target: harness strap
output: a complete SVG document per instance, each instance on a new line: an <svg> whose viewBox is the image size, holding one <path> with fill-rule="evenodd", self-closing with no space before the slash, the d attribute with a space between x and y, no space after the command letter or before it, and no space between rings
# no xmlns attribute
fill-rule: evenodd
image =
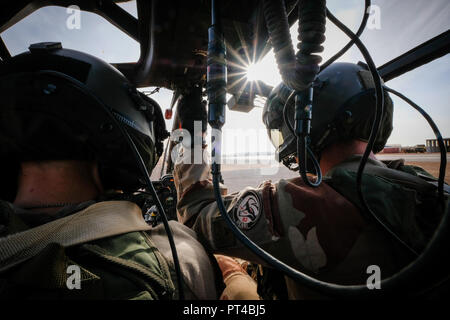
<svg viewBox="0 0 450 320"><path fill-rule="evenodd" d="M83 210L74 214L25 231L13 234L0 239L0 272L4 271L36 255L50 243L57 243L65 247L76 245L104 238L135 231L144 231L152 229L143 219L141 210L136 204L126 201L106 201L94 204Z"/></svg>

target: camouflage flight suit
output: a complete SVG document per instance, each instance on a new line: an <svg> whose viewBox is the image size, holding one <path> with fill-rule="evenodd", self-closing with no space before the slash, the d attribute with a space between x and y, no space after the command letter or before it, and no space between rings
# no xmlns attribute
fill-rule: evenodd
<svg viewBox="0 0 450 320"><path fill-rule="evenodd" d="M178 299L178 286L171 250L162 224L149 230L129 232L113 236L101 238L67 247L60 244L57 237L31 258L11 267L6 267L11 261L0 258L0 300L9 299L96 299L130 300ZM208 254L197 240L194 231L177 222L170 220L170 225L178 251L185 297L189 299L217 299L224 286L219 269L212 255ZM28 211L14 206L9 203L0 201L0 246L3 250L14 246L10 237L41 227L41 228L65 219L67 220L98 204L108 205L108 210L113 210L126 217L132 211L142 211L135 203L123 201L94 202L90 201L77 205L65 207L53 215ZM67 282L70 275L67 271L70 264L81 268L80 286L77 290L68 288ZM67 224L62 224L54 233L61 233L67 228ZM10 259L14 259L26 250L22 250ZM38 241L46 242L46 236Z"/></svg>
<svg viewBox="0 0 450 320"><path fill-rule="evenodd" d="M379 266L382 279L393 274L410 261L411 257L377 224L365 214L359 201L356 188L356 171L361 156L354 156L331 170L324 178L324 182L317 188L306 187L300 177L276 182L266 181L256 188L248 187L239 192L226 195L226 188L221 186L227 212L245 234L262 248L284 262L319 279L340 284L365 284L369 276L367 268L372 265ZM418 176L433 178L418 167L406 166L401 162L392 163L390 168L378 160L369 159L363 179L363 191L371 209L417 251L422 250L439 220L441 214L435 210L435 187ZM209 166L202 164L176 164L174 174L179 200L177 208L179 221L194 229L203 243L215 252L261 263L260 259L242 245L234 236L221 216L215 201ZM302 287L290 279L286 279L290 299L321 297L316 293ZM425 210L428 219L422 219Z"/></svg>

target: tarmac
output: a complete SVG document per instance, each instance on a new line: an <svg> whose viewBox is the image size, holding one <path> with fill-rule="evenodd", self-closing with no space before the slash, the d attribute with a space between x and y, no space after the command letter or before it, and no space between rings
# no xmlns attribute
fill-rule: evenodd
<svg viewBox="0 0 450 320"><path fill-rule="evenodd" d="M382 154L378 154L375 156L381 160L391 160L403 158L407 162L434 162L438 163L440 160L440 153L394 153L392 154L386 153ZM448 152L447 155L447 162L450 162L450 155Z"/></svg>
<svg viewBox="0 0 450 320"><path fill-rule="evenodd" d="M265 181L269 180L273 182L277 182L281 179L288 179L300 176L297 172L291 171L281 164L274 162L268 164L266 161L262 163L246 163L232 164L230 163L222 165L222 174L224 181L229 193L240 191L249 186L256 187ZM440 153L425 153L409 154L401 153L399 154L377 154L377 158L381 160L386 160L405 159L405 163L422 167L433 175L437 177L439 172ZM160 164L153 170L152 179L158 179L160 172ZM445 181L450 184L450 166L447 164L446 176ZM450 153L447 156L447 163L450 163Z"/></svg>

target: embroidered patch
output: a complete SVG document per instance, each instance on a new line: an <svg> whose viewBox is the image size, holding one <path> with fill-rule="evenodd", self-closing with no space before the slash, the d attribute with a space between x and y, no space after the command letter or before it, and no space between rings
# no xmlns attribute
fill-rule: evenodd
<svg viewBox="0 0 450 320"><path fill-rule="evenodd" d="M261 214L262 207L261 202L259 196L256 192L252 191L248 191L241 197L235 206L233 210L233 217L236 224L241 230L248 230L252 228L257 222Z"/></svg>

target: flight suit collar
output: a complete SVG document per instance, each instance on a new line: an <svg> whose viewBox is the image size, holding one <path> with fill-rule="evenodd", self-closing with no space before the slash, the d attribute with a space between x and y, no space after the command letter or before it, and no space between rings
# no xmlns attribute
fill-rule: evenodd
<svg viewBox="0 0 450 320"><path fill-rule="evenodd" d="M331 178L334 171L339 168L351 167L355 167L359 166L362 156L361 154L355 154L346 159L340 163L331 168L324 177L325 178ZM366 166L376 166L380 167L387 168L387 167L384 163L377 159L372 158L368 158L367 161Z"/></svg>

